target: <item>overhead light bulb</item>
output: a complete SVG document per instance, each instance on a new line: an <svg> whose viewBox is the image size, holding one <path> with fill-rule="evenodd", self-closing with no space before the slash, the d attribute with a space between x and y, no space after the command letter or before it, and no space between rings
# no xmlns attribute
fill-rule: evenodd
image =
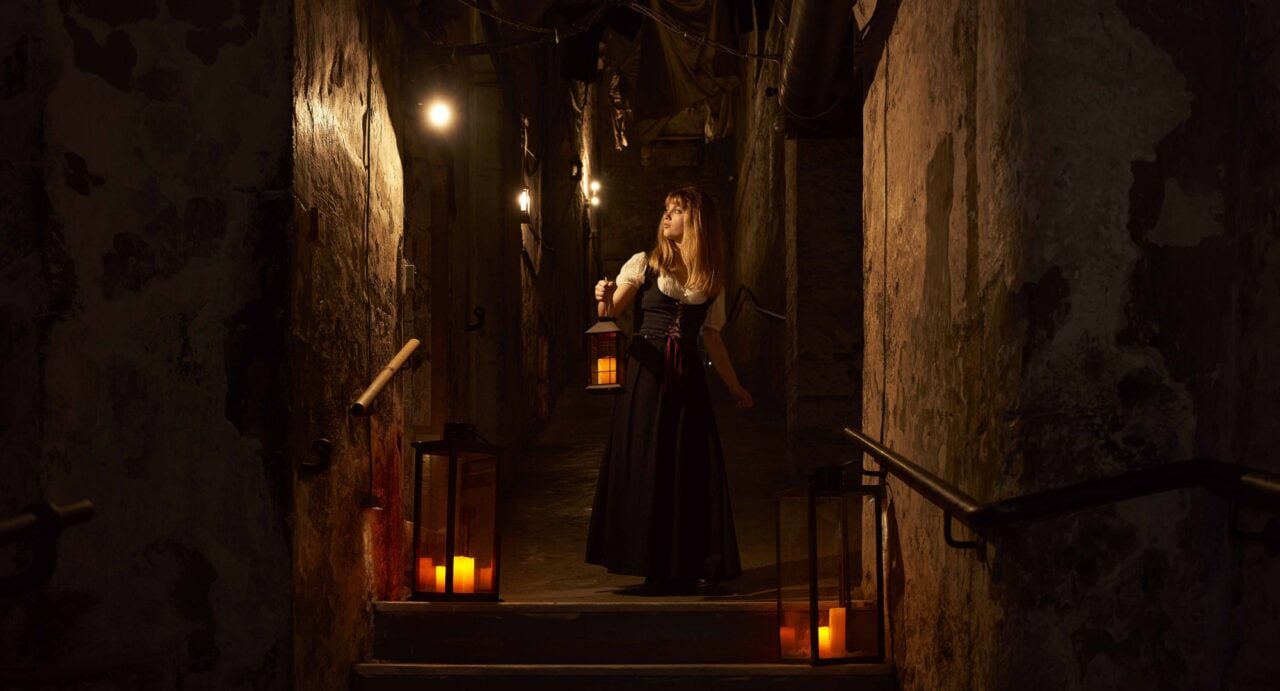
<svg viewBox="0 0 1280 691"><path fill-rule="evenodd" d="M429 104L426 111L426 116L428 124L433 128L439 130L445 129L452 123L454 115L452 105L448 102L442 99L436 99Z"/></svg>
<svg viewBox="0 0 1280 691"><path fill-rule="evenodd" d="M593 180L590 184L590 190L594 193L598 192L601 188L601 183L597 180Z"/></svg>
<svg viewBox="0 0 1280 691"><path fill-rule="evenodd" d="M600 198L594 194L590 199L591 206L598 206L600 203Z"/></svg>

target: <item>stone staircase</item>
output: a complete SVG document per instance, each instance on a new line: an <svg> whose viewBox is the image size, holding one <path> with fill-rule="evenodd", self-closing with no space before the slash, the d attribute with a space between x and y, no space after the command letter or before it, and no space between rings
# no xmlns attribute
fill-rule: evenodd
<svg viewBox="0 0 1280 691"><path fill-rule="evenodd" d="M375 602L373 660L355 666L353 688L363 691L399 691L411 689L485 691L504 689L574 691L623 691L658 688L670 691L730 689L739 690L792 689L810 691L889 691L895 687L891 664L853 664L812 667L806 663L781 662L778 657L776 616L773 602L679 601L632 603L455 603ZM874 610L866 610L853 625L866 629L874 640Z"/></svg>

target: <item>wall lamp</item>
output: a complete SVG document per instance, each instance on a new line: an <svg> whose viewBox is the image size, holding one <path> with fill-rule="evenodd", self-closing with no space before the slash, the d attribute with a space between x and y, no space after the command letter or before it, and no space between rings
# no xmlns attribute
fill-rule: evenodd
<svg viewBox="0 0 1280 691"><path fill-rule="evenodd" d="M518 196L518 205L520 214L521 222L528 223L531 221L531 197L529 187L523 187Z"/></svg>
<svg viewBox="0 0 1280 691"><path fill-rule="evenodd" d="M427 124L433 129L440 131L449 129L454 119L455 114L453 104L449 101L443 98L434 98L427 105L425 111L425 116Z"/></svg>

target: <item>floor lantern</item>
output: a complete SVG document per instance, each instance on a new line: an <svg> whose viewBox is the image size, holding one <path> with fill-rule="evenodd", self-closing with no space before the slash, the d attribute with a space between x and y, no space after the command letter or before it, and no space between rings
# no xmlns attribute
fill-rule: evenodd
<svg viewBox="0 0 1280 691"><path fill-rule="evenodd" d="M849 466L829 466L816 469L805 485L779 493L777 507L777 604L779 653L784 661L806 661L815 665L883 660L883 594L880 525L881 485L862 485L856 469ZM846 481L845 470L856 479ZM864 553L875 560L864 563Z"/></svg>
<svg viewBox="0 0 1280 691"><path fill-rule="evenodd" d="M415 476L412 598L422 600L498 600L500 527L499 515L501 448L479 441L473 424L446 422L444 439L415 442Z"/></svg>

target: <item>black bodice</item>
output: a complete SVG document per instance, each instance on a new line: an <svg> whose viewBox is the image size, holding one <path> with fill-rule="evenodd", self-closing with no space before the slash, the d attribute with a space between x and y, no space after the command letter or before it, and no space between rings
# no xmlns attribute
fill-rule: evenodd
<svg viewBox="0 0 1280 691"><path fill-rule="evenodd" d="M673 336L683 341L696 342L701 328L707 316L711 300L696 305L686 304L661 292L657 284L657 273L647 267L644 282L638 292L636 303L634 333L646 338L667 338Z"/></svg>

